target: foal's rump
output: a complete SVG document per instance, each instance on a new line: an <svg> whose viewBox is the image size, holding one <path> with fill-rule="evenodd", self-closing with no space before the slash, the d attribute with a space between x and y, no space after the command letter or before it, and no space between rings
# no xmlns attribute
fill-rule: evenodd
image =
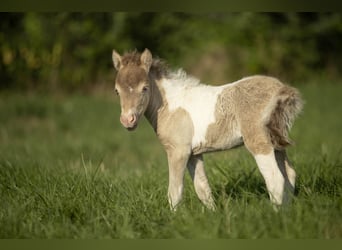
<svg viewBox="0 0 342 250"><path fill-rule="evenodd" d="M254 76L240 80L238 84L236 85L235 98L237 104L240 124L242 132L245 136L244 140L247 138L255 138L259 138L258 133L264 132L275 149L281 150L292 143L288 137L288 132L291 127L294 120L301 110L302 108L302 102L300 94L296 89L282 83L275 78L263 76ZM255 141L256 144L261 142Z"/></svg>

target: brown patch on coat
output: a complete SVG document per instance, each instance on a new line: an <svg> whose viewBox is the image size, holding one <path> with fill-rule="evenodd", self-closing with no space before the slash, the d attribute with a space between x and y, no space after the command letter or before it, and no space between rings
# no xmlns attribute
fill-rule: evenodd
<svg viewBox="0 0 342 250"><path fill-rule="evenodd" d="M255 76L241 81L236 86L234 94L234 99L236 103L236 107L238 116L237 118L239 122L243 138L246 148L254 154L268 154L273 148L273 146L269 135L264 123L265 111L267 107L282 85L277 79L263 76Z"/></svg>
<svg viewBox="0 0 342 250"><path fill-rule="evenodd" d="M223 150L238 146L242 144L242 140L241 136L238 131L239 129L238 121L237 121L235 113L235 106L232 100L234 88L226 87L219 95L216 103L215 110L215 122L209 125L207 131L205 139L205 143L197 148L194 148L194 153L196 154L204 152L211 151Z"/></svg>
<svg viewBox="0 0 342 250"><path fill-rule="evenodd" d="M173 150L179 148L186 148L188 152L191 148L191 144L194 131L193 124L190 116L188 112L182 108L178 108L170 113L166 105L162 110L159 111L158 116L157 134L161 142L164 146L167 151Z"/></svg>
<svg viewBox="0 0 342 250"><path fill-rule="evenodd" d="M289 145L288 132L294 119L302 108L301 101L298 91L293 88L283 84L275 78L263 76L256 76L248 79L236 85L235 99L237 102L237 108L238 118L245 145L254 154L266 154L274 149L280 150Z"/></svg>

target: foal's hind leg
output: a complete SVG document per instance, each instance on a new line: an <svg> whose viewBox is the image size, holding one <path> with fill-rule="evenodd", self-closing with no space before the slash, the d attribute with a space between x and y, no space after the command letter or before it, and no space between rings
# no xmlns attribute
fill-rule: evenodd
<svg viewBox="0 0 342 250"><path fill-rule="evenodd" d="M288 202L290 202L292 196L293 196L295 188L295 184L296 174L295 170L292 167L287 157L286 152L285 150L275 150L275 154L276 160L280 169L282 173L285 178L285 196L283 197L283 201L287 203Z"/></svg>
<svg viewBox="0 0 342 250"><path fill-rule="evenodd" d="M274 149L272 144L266 134L264 129L255 129L253 130L247 130L247 132L244 136L244 143L247 148L253 155L255 159L259 169L265 181L266 185L270 198L271 202L277 205L282 205L283 201L285 182L285 178L281 170L278 165L276 158Z"/></svg>
<svg viewBox="0 0 342 250"><path fill-rule="evenodd" d="M204 164L202 155L192 155L189 160L187 166L194 184L195 190L199 198L206 207L212 210L215 210L215 205L213 200L211 191L207 178L204 168Z"/></svg>
<svg viewBox="0 0 342 250"><path fill-rule="evenodd" d="M272 202L277 205L281 205L283 202L284 195L285 179L282 173L279 168L276 160L275 155L273 149L267 154L258 154L254 155L256 161L259 169L261 173L265 180L266 186L269 193L270 198Z"/></svg>

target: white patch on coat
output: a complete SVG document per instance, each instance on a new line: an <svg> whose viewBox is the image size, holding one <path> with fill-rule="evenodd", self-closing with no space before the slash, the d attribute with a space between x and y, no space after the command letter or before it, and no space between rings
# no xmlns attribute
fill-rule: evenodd
<svg viewBox="0 0 342 250"><path fill-rule="evenodd" d="M226 86L219 86L217 87L200 84L199 80L188 76L181 69L172 75L170 79L162 79L162 86L164 89L169 109L172 112L178 108L182 108L188 112L192 120L194 127L194 133L192 141L192 148L198 147L200 144L205 142L205 138L208 126L215 122L215 109L218 97L218 96Z"/></svg>
<svg viewBox="0 0 342 250"><path fill-rule="evenodd" d="M274 153L274 151L272 151L268 154L259 154L254 156L260 171L265 180L268 191L272 202L278 205L281 205L283 200L284 189L285 179L280 170L277 164L276 159Z"/></svg>

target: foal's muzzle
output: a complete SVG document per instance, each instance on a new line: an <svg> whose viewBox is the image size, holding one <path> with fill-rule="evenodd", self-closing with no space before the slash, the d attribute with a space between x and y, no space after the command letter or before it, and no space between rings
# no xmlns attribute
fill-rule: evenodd
<svg viewBox="0 0 342 250"><path fill-rule="evenodd" d="M122 114L120 117L120 121L123 126L127 129L131 131L132 130L133 130L137 127L138 121L137 116L135 114L131 114L127 115Z"/></svg>

